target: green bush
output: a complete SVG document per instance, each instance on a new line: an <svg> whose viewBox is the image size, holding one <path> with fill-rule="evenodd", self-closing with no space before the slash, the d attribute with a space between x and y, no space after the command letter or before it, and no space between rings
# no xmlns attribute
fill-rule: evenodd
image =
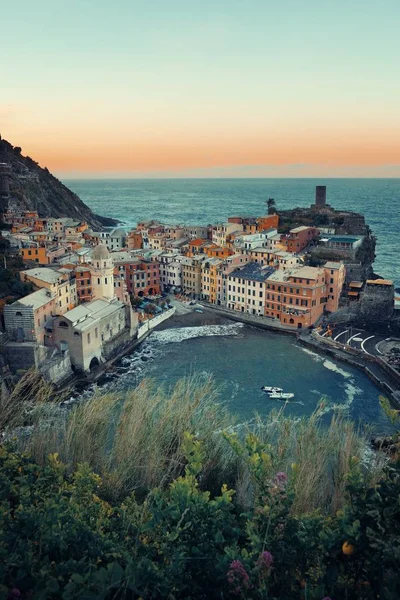
<svg viewBox="0 0 400 600"><path fill-rule="evenodd" d="M247 436L245 442L227 435L229 443L248 465L255 503L244 512L234 501L234 492L223 485L215 496L199 487L205 456L204 447L193 435L185 434L182 443L185 471L165 489L154 488L141 503L132 495L112 505L101 498L101 479L82 463L70 476L56 454L49 456L46 466L38 466L33 460L6 447L0 447L0 599L28 598L60 600L184 598L203 599L238 598L280 600L309 599L396 600L400 595L400 584L397 572L400 556L400 464L388 465L379 481L372 487L366 485L359 459L351 461L347 478L348 504L332 517L314 509L300 517L292 513L294 483L298 475L295 464L288 473L280 472L270 476L273 450L255 435Z"/></svg>

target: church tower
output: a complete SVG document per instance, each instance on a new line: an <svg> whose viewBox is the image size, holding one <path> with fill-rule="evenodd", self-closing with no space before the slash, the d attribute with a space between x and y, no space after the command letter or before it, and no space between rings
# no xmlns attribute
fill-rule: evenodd
<svg viewBox="0 0 400 600"><path fill-rule="evenodd" d="M102 244L98 244L94 249L92 253L92 263L91 267L92 283L92 289L93 299L103 299L101 298L112 299L114 296L114 278L113 274L114 268L113 262L110 254L107 248Z"/></svg>

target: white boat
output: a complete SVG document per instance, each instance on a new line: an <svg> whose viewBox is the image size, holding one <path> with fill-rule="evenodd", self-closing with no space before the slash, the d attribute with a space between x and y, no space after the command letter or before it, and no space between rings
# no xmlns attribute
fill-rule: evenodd
<svg viewBox="0 0 400 600"><path fill-rule="evenodd" d="M278 393L283 392L283 389L278 387L263 386L261 389L263 391L267 393Z"/></svg>
<svg viewBox="0 0 400 600"><path fill-rule="evenodd" d="M269 393L269 397L270 399L283 400L289 400L295 397L293 393L273 392L274 393Z"/></svg>

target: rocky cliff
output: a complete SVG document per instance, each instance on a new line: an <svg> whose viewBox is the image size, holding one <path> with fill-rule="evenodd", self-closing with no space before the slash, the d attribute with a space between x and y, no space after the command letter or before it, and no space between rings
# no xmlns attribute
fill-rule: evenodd
<svg viewBox="0 0 400 600"><path fill-rule="evenodd" d="M2 190L0 190L0 211L3 212L8 203L7 193L9 189L9 200L22 209L37 210L41 216L62 217L68 217L87 221L89 225L95 229L100 229L106 225L115 225L117 221L94 214L88 206L84 204L80 198L49 172L48 168L43 168L34 160L28 156L23 156L21 148L11 144L0 137L0 164L2 164L2 171L0 175L2 179Z"/></svg>

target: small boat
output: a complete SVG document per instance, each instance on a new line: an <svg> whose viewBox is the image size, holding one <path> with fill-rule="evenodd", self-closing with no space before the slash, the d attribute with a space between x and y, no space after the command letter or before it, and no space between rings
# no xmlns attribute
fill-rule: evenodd
<svg viewBox="0 0 400 600"><path fill-rule="evenodd" d="M293 393L273 392L275 393L269 393L269 397L270 399L283 400L289 400L295 397Z"/></svg>
<svg viewBox="0 0 400 600"><path fill-rule="evenodd" d="M264 386L260 389L263 391L267 393L276 393L283 392L283 389L278 387L274 387Z"/></svg>

